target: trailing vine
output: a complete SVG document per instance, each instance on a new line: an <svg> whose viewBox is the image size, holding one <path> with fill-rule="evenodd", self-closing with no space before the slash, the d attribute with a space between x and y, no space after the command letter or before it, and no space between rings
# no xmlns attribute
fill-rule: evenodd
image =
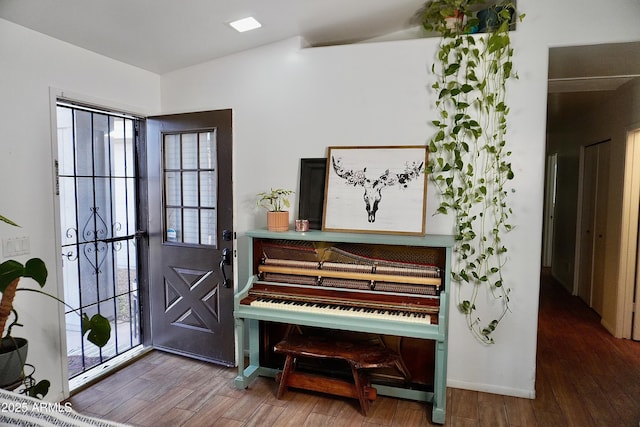
<svg viewBox="0 0 640 427"><path fill-rule="evenodd" d="M508 108L506 103L507 81L518 76L513 71L511 46L509 32L515 10L513 2L507 1L488 9L494 12L494 27L488 28L486 34L470 34L478 25L480 20L473 16L471 5L484 3L482 0L435 0L426 4L421 16L425 29L438 31L442 36L435 63L431 67L436 80L431 87L436 95L436 109L439 117L431 122L437 130L429 142L430 157L427 172L441 195L438 213L455 215L456 255L451 279L459 285L457 307L466 318L467 325L477 339L484 343L494 343L493 333L510 309L510 288L505 285L502 272L507 260L507 250L502 235L514 228L509 221L512 211L507 202L507 182L514 177L506 141ZM477 315L479 297L486 294L498 303L497 315L486 324ZM453 25L448 17L459 16Z"/></svg>

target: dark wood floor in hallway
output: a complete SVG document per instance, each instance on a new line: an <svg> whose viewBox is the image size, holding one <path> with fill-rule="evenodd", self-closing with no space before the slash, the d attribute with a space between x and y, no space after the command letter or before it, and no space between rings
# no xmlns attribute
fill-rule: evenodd
<svg viewBox="0 0 640 427"><path fill-rule="evenodd" d="M235 370L154 351L109 377L74 395L70 400L75 411L137 426L396 426L430 426L430 405L380 396L373 404L366 418L359 413L358 401L293 390L286 393L281 401L276 399L276 384L272 378L258 378L247 391L234 389ZM616 339L603 329L596 314L543 273L540 307L536 387L536 400L525 399L451 388L447 390L447 426L538 426L543 427L638 426L640 421L640 342Z"/></svg>

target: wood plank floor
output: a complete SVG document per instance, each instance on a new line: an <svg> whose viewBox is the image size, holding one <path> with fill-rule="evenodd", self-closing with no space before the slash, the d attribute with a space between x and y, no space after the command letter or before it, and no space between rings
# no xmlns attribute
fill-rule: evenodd
<svg viewBox="0 0 640 427"><path fill-rule="evenodd" d="M357 401L326 396L308 392L288 391L280 401L275 398L276 385L273 379L259 378L246 390L235 390L233 382L235 370L160 352L151 352L138 361L71 397L69 401L77 412L139 426L430 426L430 405L380 396L373 404L366 418L359 413ZM576 298L572 297L543 273L540 307L536 387L536 400L531 400L451 388L447 390L447 426L578 426L638 426L640 421L640 342L615 339L600 326L598 316Z"/></svg>

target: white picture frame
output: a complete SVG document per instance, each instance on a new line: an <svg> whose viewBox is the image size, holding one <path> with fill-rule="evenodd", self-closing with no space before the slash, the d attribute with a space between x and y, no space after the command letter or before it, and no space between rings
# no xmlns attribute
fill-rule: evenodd
<svg viewBox="0 0 640 427"><path fill-rule="evenodd" d="M425 225L427 178L425 171L428 159L428 148L424 146L328 146L322 231L336 231L414 235L425 235Z"/></svg>

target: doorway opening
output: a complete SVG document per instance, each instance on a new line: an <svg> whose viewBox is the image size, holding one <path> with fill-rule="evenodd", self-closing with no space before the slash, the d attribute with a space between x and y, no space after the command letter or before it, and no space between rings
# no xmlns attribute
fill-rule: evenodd
<svg viewBox="0 0 640 427"><path fill-rule="evenodd" d="M638 71L638 42L549 48L547 115L547 154L558 152L556 209L551 271L555 279L570 292L582 298L600 317L602 326L615 337L629 338L632 313L634 308L633 297L635 284L637 258L637 220L631 221L631 215L637 215L640 206L623 200L623 192L626 199L628 179L624 176L629 170L629 151L628 132L638 127L636 89L640 83ZM597 173L585 176L587 168ZM603 63L609 64L606 70L598 65ZM622 223L628 224L628 231L624 228Z"/></svg>
<svg viewBox="0 0 640 427"><path fill-rule="evenodd" d="M141 345L142 333L140 318L139 281L137 240L141 237L137 219L138 191L136 137L141 120L128 115L104 111L58 100L56 107L57 127L57 193L59 197L59 233L61 240L62 272L65 302L78 311L68 309L65 313L68 378L73 379ZM111 338L105 347L98 348L82 337L80 316L86 314L90 317L98 312L111 322Z"/></svg>

